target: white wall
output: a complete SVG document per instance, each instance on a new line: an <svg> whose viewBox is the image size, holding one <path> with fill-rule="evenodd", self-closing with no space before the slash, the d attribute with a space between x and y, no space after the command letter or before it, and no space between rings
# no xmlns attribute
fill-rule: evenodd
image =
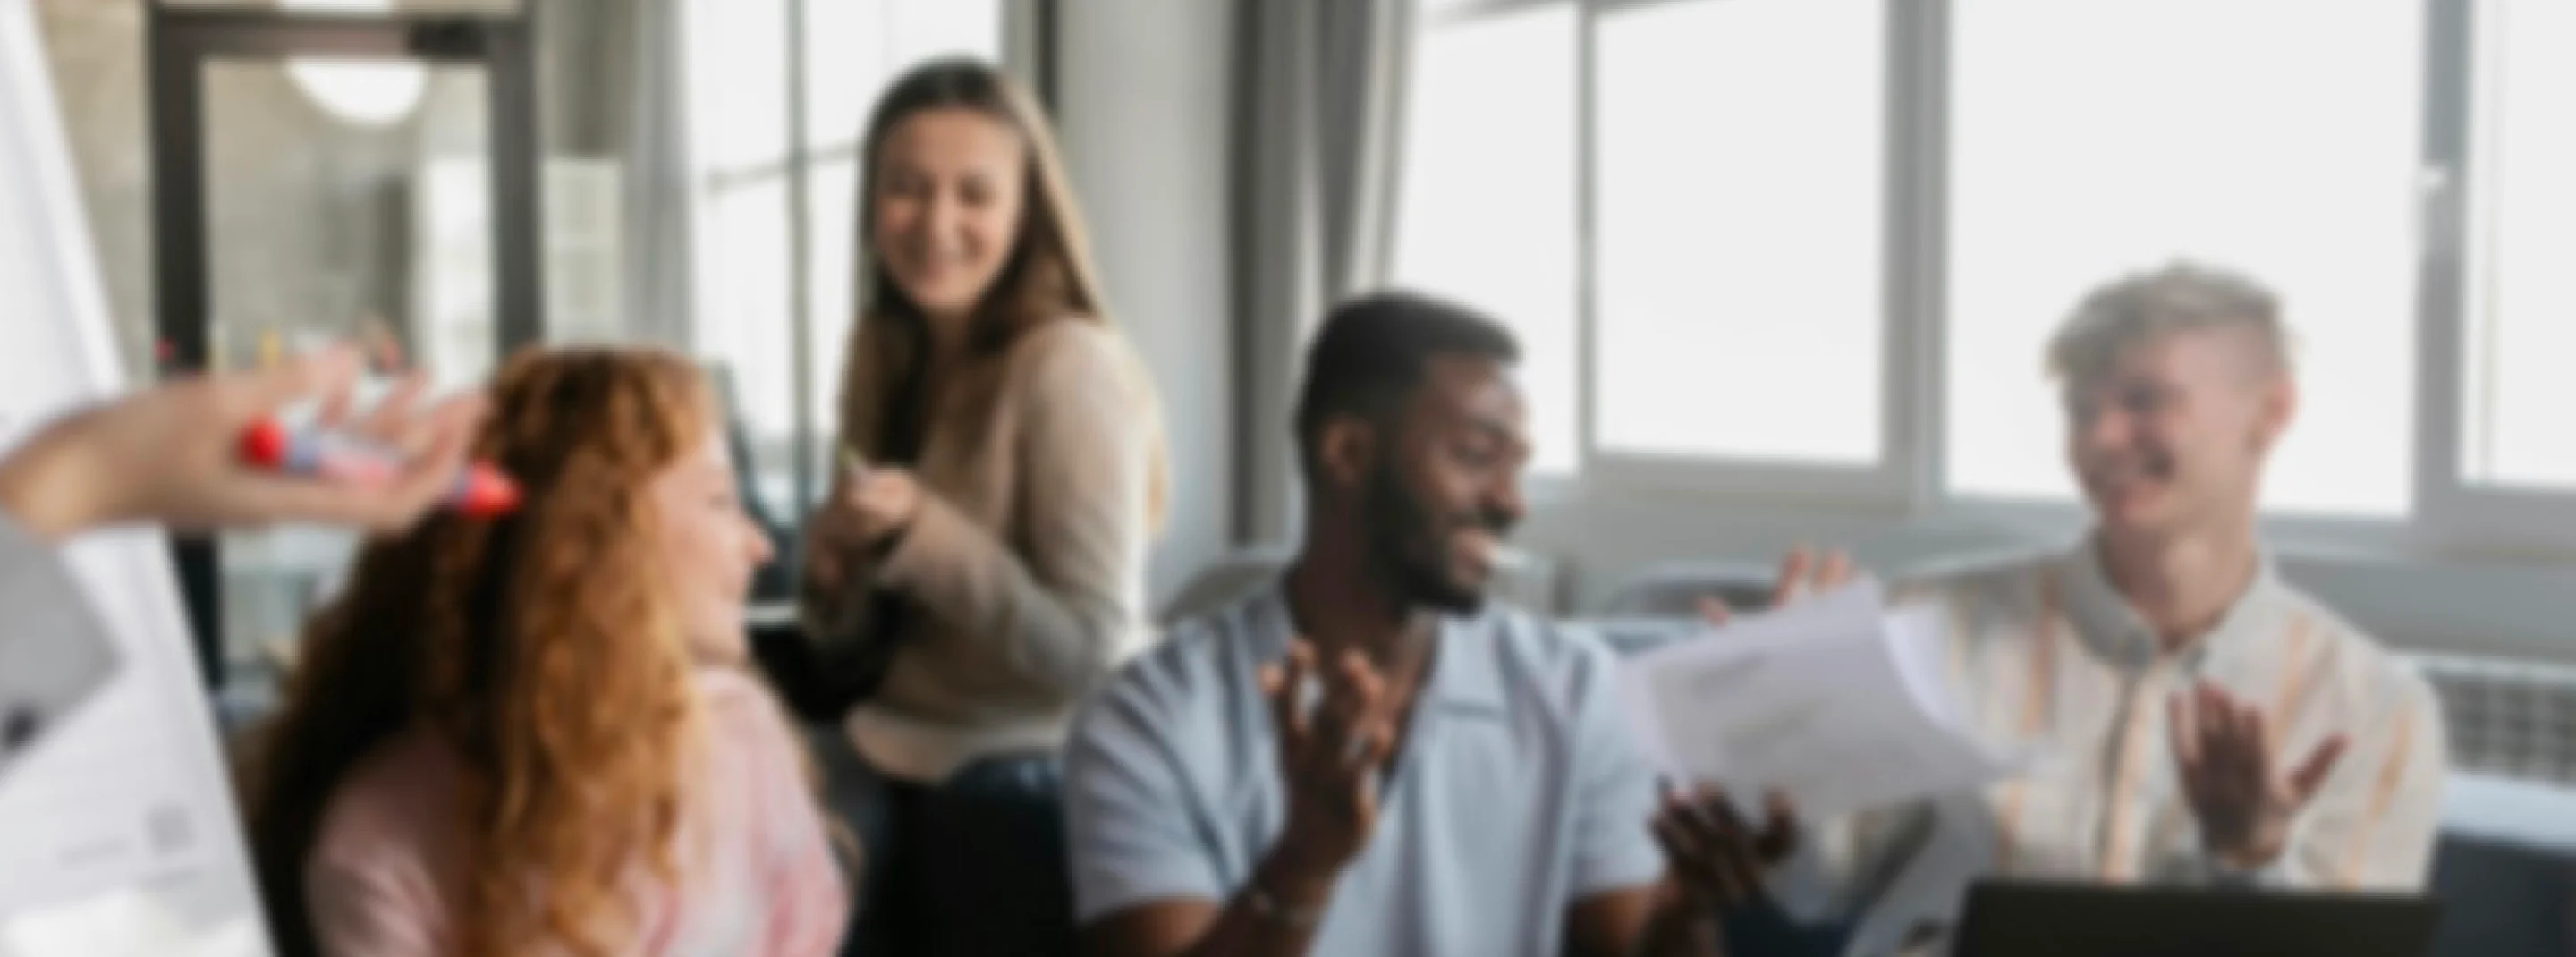
<svg viewBox="0 0 2576 957"><path fill-rule="evenodd" d="M1058 0L1057 70L1059 122L1072 178L1088 218L1112 316L1128 330L1161 387L1174 455L1172 518L1153 562L1150 593L1157 609L1198 569L1228 549L1230 539L1232 439L1228 162L1233 4L1206 0Z"/></svg>

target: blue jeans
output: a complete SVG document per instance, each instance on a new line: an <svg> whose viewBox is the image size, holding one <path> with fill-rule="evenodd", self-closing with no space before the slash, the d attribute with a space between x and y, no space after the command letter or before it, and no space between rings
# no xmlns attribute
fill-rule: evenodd
<svg viewBox="0 0 2576 957"><path fill-rule="evenodd" d="M813 728L807 736L826 777L826 806L860 841L862 856L854 920L841 957L947 957L951 955L1073 955L1077 949L1060 801L1060 767L1055 754L990 757L971 763L943 784L925 785L888 778L869 767L837 728Z"/></svg>

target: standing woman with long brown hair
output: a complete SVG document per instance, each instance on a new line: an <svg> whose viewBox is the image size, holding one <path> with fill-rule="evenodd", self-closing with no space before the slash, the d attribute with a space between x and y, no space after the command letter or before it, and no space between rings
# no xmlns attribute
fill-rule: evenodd
<svg viewBox="0 0 2576 957"><path fill-rule="evenodd" d="M770 556L766 539L742 512L713 397L692 365L657 351L585 350L522 354L499 372L475 453L515 476L524 504L497 521L444 516L362 550L347 590L311 624L279 721L258 745L248 776L247 812L263 898L284 957L825 957L842 939L849 903L792 727L745 661L744 602L752 570Z"/></svg>
<svg viewBox="0 0 2576 957"><path fill-rule="evenodd" d="M869 861L855 950L876 954L1062 954L1073 947L1055 758L1075 706L1150 638L1142 591L1145 555L1164 502L1165 465L1159 404L1141 363L1104 314L1074 202L1044 119L1027 95L988 64L963 59L928 62L898 79L879 101L866 129L859 218L861 306L848 346L839 423L845 463L806 535L804 605L825 712L844 710L849 751L825 756L835 767L836 802L854 807Z"/></svg>

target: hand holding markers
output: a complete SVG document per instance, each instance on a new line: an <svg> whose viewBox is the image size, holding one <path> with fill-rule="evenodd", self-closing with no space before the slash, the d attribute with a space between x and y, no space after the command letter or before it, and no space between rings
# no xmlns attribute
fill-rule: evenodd
<svg viewBox="0 0 2576 957"><path fill-rule="evenodd" d="M847 445L840 447L841 474L824 505L819 528L833 541L844 548L882 548L898 538L920 511L923 493L911 472L899 467L870 465Z"/></svg>
<svg viewBox="0 0 2576 957"><path fill-rule="evenodd" d="M202 376L162 385L62 416L0 460L0 507L36 537L54 541L91 528L131 522L160 522L185 531L295 521L351 526L382 532L405 529L457 489L468 443L484 409L480 394L461 395L421 408L418 381L409 382L352 422L348 405L359 374L358 356L345 348L293 358L272 369L247 374ZM314 479L243 461L243 437L294 404L319 399L318 429L354 435L381 453L371 480Z"/></svg>
<svg viewBox="0 0 2576 957"><path fill-rule="evenodd" d="M240 435L240 454L246 463L289 474L350 485L382 487L397 481L404 464L399 454L343 432L316 429L292 430L273 418L254 422ZM517 507L520 493L514 483L488 463L473 462L456 472L437 505L473 517L492 517L508 513Z"/></svg>

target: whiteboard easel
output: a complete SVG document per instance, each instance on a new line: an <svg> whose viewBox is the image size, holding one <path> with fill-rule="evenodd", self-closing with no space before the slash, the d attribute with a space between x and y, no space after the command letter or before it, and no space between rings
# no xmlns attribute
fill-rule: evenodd
<svg viewBox="0 0 2576 957"><path fill-rule="evenodd" d="M210 706L204 696L166 540L157 530L129 530L84 536L65 551L89 605L117 646L123 666L94 699L81 706L0 785L0 957L254 957L270 953ZM0 344L0 444L13 444L29 426L67 407L126 389L94 253L30 0L0 0Z"/></svg>

